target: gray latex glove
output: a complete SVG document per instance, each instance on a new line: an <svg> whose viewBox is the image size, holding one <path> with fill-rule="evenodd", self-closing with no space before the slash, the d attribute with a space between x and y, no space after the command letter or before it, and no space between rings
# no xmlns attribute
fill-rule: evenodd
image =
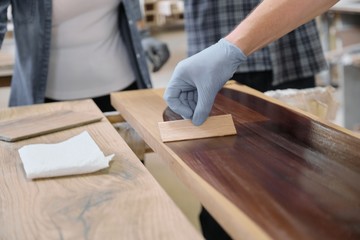
<svg viewBox="0 0 360 240"><path fill-rule="evenodd" d="M246 60L246 56L238 47L222 38L219 42L192 56L180 62L176 67L164 94L164 98L170 108L175 112L185 118L192 119L193 125L201 125L208 118L216 96L225 83L232 77L242 61Z"/></svg>
<svg viewBox="0 0 360 240"><path fill-rule="evenodd" d="M166 43L160 41L152 37L146 37L142 39L142 45L146 55L149 61L152 65L153 67L152 71L155 72L157 71L166 63L170 56L170 53Z"/></svg>

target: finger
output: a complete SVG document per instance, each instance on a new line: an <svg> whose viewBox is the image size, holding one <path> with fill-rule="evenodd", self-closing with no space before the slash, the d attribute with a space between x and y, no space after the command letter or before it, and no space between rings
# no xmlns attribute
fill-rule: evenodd
<svg viewBox="0 0 360 240"><path fill-rule="evenodd" d="M190 108L194 111L195 111L197 100L197 90L194 94L194 92L189 92L188 97L188 104Z"/></svg>
<svg viewBox="0 0 360 240"><path fill-rule="evenodd" d="M171 109L176 113L186 118L191 118L193 114L193 110L190 108L188 102L186 101L187 97L187 92L181 92L180 90L172 88L167 88L167 89L164 95L164 99L165 99L170 109Z"/></svg>
<svg viewBox="0 0 360 240"><path fill-rule="evenodd" d="M191 107L189 106L188 93L184 92L182 92L179 97L180 102L184 105L188 107Z"/></svg>
<svg viewBox="0 0 360 240"><path fill-rule="evenodd" d="M211 95L207 95L201 94L199 92L197 104L193 115L192 120L193 124L197 126L201 125L205 122L209 115L213 105L215 98L216 97Z"/></svg>

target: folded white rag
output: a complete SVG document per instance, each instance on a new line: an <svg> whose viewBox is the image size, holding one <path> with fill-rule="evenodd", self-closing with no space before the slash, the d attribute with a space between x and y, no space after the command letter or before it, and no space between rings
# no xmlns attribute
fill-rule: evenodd
<svg viewBox="0 0 360 240"><path fill-rule="evenodd" d="M115 155L113 154L105 157L103 153L86 130L84 132L65 141L55 144L33 144L24 146L18 150L27 176L29 179L62 176L94 172L104 168L109 167L109 163Z"/></svg>

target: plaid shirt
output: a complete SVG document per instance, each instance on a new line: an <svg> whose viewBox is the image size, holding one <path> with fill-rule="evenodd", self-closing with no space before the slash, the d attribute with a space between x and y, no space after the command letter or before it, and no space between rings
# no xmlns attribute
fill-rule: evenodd
<svg viewBox="0 0 360 240"><path fill-rule="evenodd" d="M275 85L301 78L313 76L328 67L324 57L317 29L316 22L313 20L303 25L276 41L249 56L246 62L240 65L238 72L246 72L272 70L274 78L272 85ZM188 52L189 56L194 54L215 43L234 29L260 2L260 0L242 0L244 1L228 0L217 1L213 0L185 0L185 28L187 33L188 43Z"/></svg>

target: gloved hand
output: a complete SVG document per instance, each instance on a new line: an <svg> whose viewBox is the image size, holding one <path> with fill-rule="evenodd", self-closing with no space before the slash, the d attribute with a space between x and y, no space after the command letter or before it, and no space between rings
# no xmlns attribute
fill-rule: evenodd
<svg viewBox="0 0 360 240"><path fill-rule="evenodd" d="M188 58L180 62L176 67L169 83L165 91L164 98L170 108L175 112L185 118L192 119L193 125L201 125L208 117L217 94L223 86L233 75L242 61L246 60L246 56L238 47L222 38L219 42Z"/></svg>
<svg viewBox="0 0 360 240"><path fill-rule="evenodd" d="M153 72L157 71L166 63L170 56L170 53L166 43L160 41L152 37L149 37L149 36L142 39L142 45L146 55L153 67Z"/></svg>

